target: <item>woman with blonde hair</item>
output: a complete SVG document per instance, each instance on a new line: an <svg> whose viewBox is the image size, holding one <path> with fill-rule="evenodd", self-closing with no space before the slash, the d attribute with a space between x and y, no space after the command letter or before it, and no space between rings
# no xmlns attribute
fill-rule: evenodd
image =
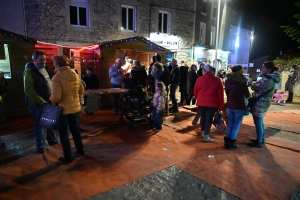
<svg viewBox="0 0 300 200"><path fill-rule="evenodd" d="M155 92L153 99L153 108L152 112L151 117L155 123L155 127L153 128L155 131L159 131L162 130L162 125L161 127L162 121L162 112L165 106L165 101L164 101L166 94L165 90L165 86L163 82L160 81L156 83Z"/></svg>
<svg viewBox="0 0 300 200"><path fill-rule="evenodd" d="M79 99L80 95L83 95L84 89L80 79L76 72L70 68L68 58L64 56L56 56L52 57L54 64L55 70L55 74L52 79L52 88L50 100L51 100L52 104L57 104L63 108L61 117L60 118L60 126L59 128L60 140L63 147L64 156L59 158L58 160L64 163L69 163L73 161L73 158L71 150L71 146L69 138L68 127L70 130L77 150L76 153L83 156L85 153L79 128L79 121L81 108Z"/></svg>

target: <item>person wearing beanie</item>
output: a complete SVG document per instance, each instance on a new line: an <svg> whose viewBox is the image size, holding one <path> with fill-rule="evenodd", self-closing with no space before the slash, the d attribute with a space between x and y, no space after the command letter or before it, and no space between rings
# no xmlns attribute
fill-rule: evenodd
<svg viewBox="0 0 300 200"><path fill-rule="evenodd" d="M250 109L251 114L252 112L253 119L256 129L257 139L251 140L251 144L247 144L252 147L262 148L262 146L264 143L265 126L264 125L264 118L273 98L275 84L280 82L280 78L279 74L273 72L277 69L272 61L267 61L262 64L261 72L263 76L258 82L252 84L251 89L255 92L251 94L254 97L259 97L252 107Z"/></svg>
<svg viewBox="0 0 300 200"><path fill-rule="evenodd" d="M99 87L99 82L98 78L93 72L93 68L91 67L87 67L86 69L86 73L83 78L84 83L85 81L86 86L86 90L98 89Z"/></svg>
<svg viewBox="0 0 300 200"><path fill-rule="evenodd" d="M210 129L212 124L213 118L217 110L223 110L224 104L224 91L222 81L217 77L212 74L213 68L209 65L205 65L202 69L203 76L198 78L194 88L194 96L196 97L197 101L196 105L198 105L201 116L200 124L201 126L201 135L203 138L202 142L214 142L214 140L209 137Z"/></svg>
<svg viewBox="0 0 300 200"><path fill-rule="evenodd" d="M237 148L235 144L239 129L243 119L244 111L246 108L244 98L250 98L250 93L247 86L247 77L243 76L244 68L239 65L231 68L232 72L226 75L227 78L225 82L225 90L227 97L227 106L228 122L227 126L226 135L224 139L225 148L229 150L233 150Z"/></svg>

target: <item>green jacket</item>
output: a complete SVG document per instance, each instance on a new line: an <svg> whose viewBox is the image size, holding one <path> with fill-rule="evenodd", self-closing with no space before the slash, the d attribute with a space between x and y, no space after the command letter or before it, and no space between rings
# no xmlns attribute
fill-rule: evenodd
<svg viewBox="0 0 300 200"><path fill-rule="evenodd" d="M44 101L48 102L52 91L48 91L46 84L47 84L47 80L44 77L36 68L33 63L26 63L25 68L23 76L24 89L25 95L25 100L28 106L37 106L41 105ZM46 69L51 79L53 75L50 71L49 71L47 67L44 68Z"/></svg>

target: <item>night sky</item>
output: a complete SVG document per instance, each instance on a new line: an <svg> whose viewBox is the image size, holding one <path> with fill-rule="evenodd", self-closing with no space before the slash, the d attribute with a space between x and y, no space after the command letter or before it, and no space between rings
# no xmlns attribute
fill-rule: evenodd
<svg viewBox="0 0 300 200"><path fill-rule="evenodd" d="M251 52L250 60L256 59L265 56L265 55L280 56L280 50L284 54L288 52L300 52L299 48L300 44L298 44L285 34L280 26L283 25L292 25L300 29L300 25L297 24L297 20L293 16L296 14L300 13L300 9L294 6L297 0L231 0L236 8L234 8L238 13L236 21L241 21L241 27L251 30L254 29L254 39Z"/></svg>

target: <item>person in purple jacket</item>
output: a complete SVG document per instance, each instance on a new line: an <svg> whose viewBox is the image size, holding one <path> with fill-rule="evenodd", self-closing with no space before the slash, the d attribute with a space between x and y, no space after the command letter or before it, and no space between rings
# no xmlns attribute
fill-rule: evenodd
<svg viewBox="0 0 300 200"><path fill-rule="evenodd" d="M238 147L234 144L243 119L244 112L246 108L244 97L249 98L250 94L247 85L247 78L243 76L244 68L239 65L233 67L231 72L226 75L227 79L225 82L225 90L227 97L227 104L228 122L228 126L226 131L226 135L224 138L225 148L229 150L233 150Z"/></svg>

